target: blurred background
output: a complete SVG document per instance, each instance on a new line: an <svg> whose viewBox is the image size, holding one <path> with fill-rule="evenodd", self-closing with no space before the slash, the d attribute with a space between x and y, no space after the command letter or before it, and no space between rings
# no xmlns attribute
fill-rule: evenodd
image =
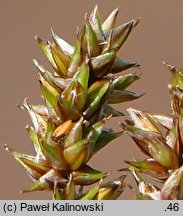
<svg viewBox="0 0 183 216"><path fill-rule="evenodd" d="M29 1L19 0L14 1L10 0L0 0L0 63L1 67L0 72L0 97L1 101L0 114L0 199L50 199L52 195L48 192L37 192L25 194L20 194L19 191L33 183L19 164L12 159L8 153L4 151L3 146L6 142L12 148L22 152L32 154L34 149L28 138L25 127L30 121L28 114L20 110L16 104L22 104L24 97L29 97L30 103L39 103L41 100L40 95L40 91L36 74L31 60L35 58L44 65L49 66L38 47L33 36L37 35L45 40L50 39L50 29L52 26L56 33L64 39L73 44L75 40L76 27L83 25L85 12L90 13L97 3L103 20L108 16L111 11L117 7L120 9L118 17L117 24L121 24L134 18L142 17L141 23L134 30L125 44L119 52L119 56L123 58L136 61L141 64L142 78L129 89L138 92L147 94L136 101L123 104L118 107L120 111L126 113L125 110L129 107L159 113L168 113L170 106L167 85L170 81L171 75L166 68L162 65L162 60L177 66L183 67L183 15L182 11L183 5L183 1L177 0L155 0L151 1L143 0L116 0L110 1L92 0L94 1L69 0L65 1L59 0L33 0ZM141 154L136 146L128 136L121 136L102 150L92 158L89 164L93 167L97 169L112 173L112 177L121 175L115 171L125 166L123 160L139 159ZM111 127L119 131L119 122L124 121L124 117L112 120L106 124ZM133 193L128 188L119 199L134 199ZM137 71L133 68L130 72Z"/></svg>

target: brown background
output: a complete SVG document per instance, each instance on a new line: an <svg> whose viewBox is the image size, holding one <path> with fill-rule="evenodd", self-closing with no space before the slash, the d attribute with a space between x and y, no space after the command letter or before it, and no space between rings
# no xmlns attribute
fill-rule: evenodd
<svg viewBox="0 0 183 216"><path fill-rule="evenodd" d="M137 101L118 106L122 112L129 106L148 111L169 113L169 100L167 88L167 84L170 80L170 74L162 64L163 60L179 66L183 65L183 37L183 14L182 10L183 6L183 1L179 0L155 0L151 1L143 0L84 1L39 0L24 1L26 0L0 0L0 63L1 67L0 72L0 138L0 199L50 199L50 193L40 192L20 195L19 191L32 183L20 165L17 164L3 149L3 144L6 143L13 148L26 153L33 153L32 146L28 138L24 127L30 123L27 113L20 111L15 104L22 104L23 98L28 97L31 103L36 103L40 101L39 88L35 70L32 64L32 59L35 58L46 65L48 65L37 46L33 37L37 35L46 40L50 38L50 27L53 27L58 34L72 44L74 43L76 26L82 26L85 12L90 13L96 3L98 4L103 18L105 18L115 7L119 7L120 11L118 19L118 25L133 18L142 17L140 25L134 30L126 44L121 50L119 55L127 59L137 60L141 65L142 72L143 72L141 80L134 84L131 89L141 92L146 92L145 96ZM96 168L117 174L114 170L122 168L124 159L140 158L139 152L136 146L129 138L124 136L118 139L100 152L89 163ZM118 122L123 120L123 118L110 121L110 126L119 130ZM128 189L121 198L133 199L133 197Z"/></svg>

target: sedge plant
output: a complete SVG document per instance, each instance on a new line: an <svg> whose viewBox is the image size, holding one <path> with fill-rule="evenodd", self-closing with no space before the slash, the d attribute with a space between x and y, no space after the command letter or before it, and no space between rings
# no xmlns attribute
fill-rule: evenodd
<svg viewBox="0 0 183 216"><path fill-rule="evenodd" d="M125 133L126 133L132 138L146 158L143 160L125 161L130 167L122 169L131 172L137 184L137 188L131 188L135 193L135 198L143 200L183 200L183 69L173 66L163 62L164 65L168 68L172 75L172 82L168 85L170 96L170 114L168 115L156 113L151 113L130 108L127 110L132 120L128 120L124 123L120 123Z"/></svg>
<svg viewBox="0 0 183 216"><path fill-rule="evenodd" d="M76 41L74 46L71 45L57 35L52 28L51 33L52 37L50 41L46 42L36 36L36 40L40 49L45 56L52 67L51 71L48 70L41 64L37 60L33 60L37 73L43 100L43 104L31 105L26 98L21 108L27 111L30 116L33 125L25 127L35 149L35 155L30 155L18 152L12 149L6 145L5 148L25 170L33 181L33 184L22 190L22 192L45 191L51 191L53 199L60 200L96 200L117 199L123 191L126 184L126 173L113 180L103 183L103 179L109 174L104 171L100 171L95 168L91 167L87 164L94 154L95 154L113 140L121 135L123 132L116 132L111 129L105 127L105 121L109 118L118 117L124 115L119 111L113 108L112 104L121 103L139 98L142 94L135 93L125 89L134 82L139 79L139 75L133 73L121 74L120 72L130 68L140 66L135 62L122 59L117 56L118 51L123 45L134 28L138 24L140 19L130 21L117 27L115 25L118 9L115 9L102 23L97 5L89 16L86 13L84 24L82 29L78 29L76 33ZM178 168L178 163L176 159L174 164L170 168Z"/></svg>

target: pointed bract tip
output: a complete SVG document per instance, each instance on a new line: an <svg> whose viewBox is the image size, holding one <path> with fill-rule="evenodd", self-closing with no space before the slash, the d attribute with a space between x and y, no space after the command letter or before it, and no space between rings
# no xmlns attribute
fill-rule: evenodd
<svg viewBox="0 0 183 216"><path fill-rule="evenodd" d="M25 110L29 110L30 109L30 105L28 103L28 97L26 97L23 102L23 109Z"/></svg>
<svg viewBox="0 0 183 216"><path fill-rule="evenodd" d="M12 153L12 149L7 146L9 145L5 144L4 143L4 148L7 152L11 154Z"/></svg>
<svg viewBox="0 0 183 216"><path fill-rule="evenodd" d="M117 14L118 14L119 10L119 7L116 7L113 12Z"/></svg>
<svg viewBox="0 0 183 216"><path fill-rule="evenodd" d="M51 28L51 34L54 35L55 35L55 33L52 27Z"/></svg>
<svg viewBox="0 0 183 216"><path fill-rule="evenodd" d="M98 10L98 5L95 5L94 8L91 13L89 17L90 21L93 17L94 16L95 16Z"/></svg>
<svg viewBox="0 0 183 216"><path fill-rule="evenodd" d="M24 103L26 105L28 105L28 97L24 98L23 104Z"/></svg>
<svg viewBox="0 0 183 216"><path fill-rule="evenodd" d="M163 62L163 66L164 65L172 72L176 70L175 66L173 66L163 61L162 64Z"/></svg>
<svg viewBox="0 0 183 216"><path fill-rule="evenodd" d="M118 11L119 13L119 8L118 7L114 9L111 13L108 18L113 16L117 17Z"/></svg>
<svg viewBox="0 0 183 216"><path fill-rule="evenodd" d="M26 110L24 106L25 105L21 105L17 104L17 107L22 110L25 111Z"/></svg>
<svg viewBox="0 0 183 216"><path fill-rule="evenodd" d="M52 46L54 46L52 45L54 44L49 41L47 41L47 45Z"/></svg>
<svg viewBox="0 0 183 216"><path fill-rule="evenodd" d="M102 184L103 180L103 178L101 178L99 182L99 186Z"/></svg>
<svg viewBox="0 0 183 216"><path fill-rule="evenodd" d="M128 113L134 111L138 111L135 109L130 107L126 109L128 110L127 111Z"/></svg>
<svg viewBox="0 0 183 216"><path fill-rule="evenodd" d="M130 171L132 172L132 176L133 175L136 182L138 185L142 180L141 179L134 170Z"/></svg>
<svg viewBox="0 0 183 216"><path fill-rule="evenodd" d="M85 22L88 21L88 13L85 13Z"/></svg>
<svg viewBox="0 0 183 216"><path fill-rule="evenodd" d="M96 4L94 7L94 11L98 9L98 5Z"/></svg>
<svg viewBox="0 0 183 216"><path fill-rule="evenodd" d="M36 35L35 38L35 40L38 42L36 43L41 43L42 41L42 39Z"/></svg>
<svg viewBox="0 0 183 216"><path fill-rule="evenodd" d="M70 173L69 177L69 181L70 183L73 179L73 175L74 174Z"/></svg>
<svg viewBox="0 0 183 216"><path fill-rule="evenodd" d="M25 128L27 130L31 127L28 125L26 125Z"/></svg>
<svg viewBox="0 0 183 216"><path fill-rule="evenodd" d="M109 116L105 117L102 119L102 120L104 124L106 119L107 120L112 119L110 118L114 116L111 114Z"/></svg>
<svg viewBox="0 0 183 216"><path fill-rule="evenodd" d="M51 29L51 36L53 36L54 32L52 25L50 29Z"/></svg>
<svg viewBox="0 0 183 216"><path fill-rule="evenodd" d="M36 59L31 60L33 61L34 66L38 67L38 63Z"/></svg>
<svg viewBox="0 0 183 216"><path fill-rule="evenodd" d="M76 34L77 38L79 38L80 32L78 25L76 28Z"/></svg>
<svg viewBox="0 0 183 216"><path fill-rule="evenodd" d="M169 84L167 85L168 89L172 90L172 86L173 85Z"/></svg>
<svg viewBox="0 0 183 216"><path fill-rule="evenodd" d="M4 144L4 149L8 151L8 147L7 144Z"/></svg>
<svg viewBox="0 0 183 216"><path fill-rule="evenodd" d="M135 27L142 19L142 17L138 17L135 21Z"/></svg>

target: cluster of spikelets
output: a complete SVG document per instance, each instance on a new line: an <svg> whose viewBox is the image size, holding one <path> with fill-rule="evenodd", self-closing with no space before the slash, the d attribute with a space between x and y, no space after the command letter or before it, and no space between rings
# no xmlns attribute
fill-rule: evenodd
<svg viewBox="0 0 183 216"><path fill-rule="evenodd" d="M139 79L139 75L133 74L119 75L118 73L129 68L138 66L137 63L121 59L117 57L117 53L128 37L134 27L138 24L139 20L133 20L117 27L115 25L118 9L114 10L103 23L101 21L97 5L90 16L86 15L84 26L81 30L77 30L75 47L72 46L58 36L52 31L52 41L44 42L40 38L36 37L39 47L48 60L54 70L51 72L46 69L35 60L34 63L38 74L42 96L44 101L44 105L30 105L26 98L21 109L27 110L32 120L33 126L27 126L27 131L36 151L35 156L20 153L5 146L6 149L25 169L34 182L34 183L22 192L28 192L40 190L49 190L53 192L53 199L71 199L88 200L117 199L124 189L126 176L123 175L112 181L104 183L102 181L108 174L94 169L86 164L92 156L111 141L121 135L121 132L115 132L111 129L104 128L105 120L111 117L121 116L122 113L114 109L110 104L120 103L132 100L141 96L139 94L125 90L130 85L135 81ZM178 163L175 153L172 153L171 162L171 169L178 168ZM88 191L82 187L94 184ZM168 153L173 151L166 147ZM169 168L168 163L165 168Z"/></svg>
<svg viewBox="0 0 183 216"><path fill-rule="evenodd" d="M170 200L183 200L183 70L164 63L172 73L172 83L168 86L170 91L171 101L171 111L170 115L154 114L133 109L128 109L128 112L132 120L121 124L122 127L126 133L130 135L140 149L148 158L141 161L125 161L131 166L127 169L121 169L131 171L137 183L137 189L134 189L137 199ZM161 183L162 186L157 187L150 183L148 183L139 176L140 173L146 174L156 181Z"/></svg>

